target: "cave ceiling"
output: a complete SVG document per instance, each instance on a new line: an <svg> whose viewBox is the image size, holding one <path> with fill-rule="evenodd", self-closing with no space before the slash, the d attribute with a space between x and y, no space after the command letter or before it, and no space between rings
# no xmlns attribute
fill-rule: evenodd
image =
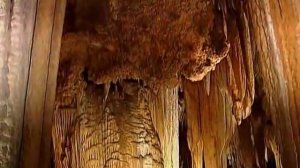
<svg viewBox="0 0 300 168"><path fill-rule="evenodd" d="M88 3L82 0L77 1L70 1L65 24L65 33L62 40L61 59L61 63L70 61L75 62L80 66L87 68L89 79L99 84L118 79L139 79L158 84L163 83L176 84L182 76L193 81L199 81L221 61L227 55L229 48L229 44L227 40L227 27L221 10L216 9L214 3L210 0L198 0L180 1L170 0L166 1L146 0L139 1L133 0L111 0L99 1L93 0ZM95 10L95 5L99 8Z"/></svg>

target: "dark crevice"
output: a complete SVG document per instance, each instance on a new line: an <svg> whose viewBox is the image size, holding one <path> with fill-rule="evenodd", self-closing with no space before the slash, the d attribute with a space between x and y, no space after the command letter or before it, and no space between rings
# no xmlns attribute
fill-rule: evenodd
<svg viewBox="0 0 300 168"><path fill-rule="evenodd" d="M180 168L192 168L192 161L191 152L188 146L187 135L187 125L183 123L179 125L179 143L180 161Z"/></svg>
<svg viewBox="0 0 300 168"><path fill-rule="evenodd" d="M207 167L205 165L205 159L204 154L202 159L203 161L203 168Z"/></svg>
<svg viewBox="0 0 300 168"><path fill-rule="evenodd" d="M276 168L276 162L274 154L271 150L268 150L268 155L267 153L268 157L267 155L268 159L266 164L267 166L267 168Z"/></svg>

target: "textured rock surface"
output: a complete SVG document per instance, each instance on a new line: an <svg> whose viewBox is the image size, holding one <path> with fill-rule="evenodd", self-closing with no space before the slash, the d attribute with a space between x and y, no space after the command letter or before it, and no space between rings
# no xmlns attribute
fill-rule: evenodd
<svg viewBox="0 0 300 168"><path fill-rule="evenodd" d="M155 128L158 133L161 144L161 149L162 149L164 168L179 168L179 109L179 100L178 91L179 93L178 87L173 88L161 87L157 94L150 94L149 99L149 105L151 113L153 123Z"/></svg>
<svg viewBox="0 0 300 168"><path fill-rule="evenodd" d="M238 116L242 115L247 109L239 109L241 114L237 115L235 113L235 96L231 86L233 82L229 79L238 79L240 78L235 78L230 70L230 61L225 61L220 63L214 71L202 81L193 83L185 80L183 89L185 94L186 108L186 116L188 141L192 156L193 164L193 168L200 168L204 166L204 162L206 167L227 167L228 156L230 156L230 143L237 127L237 123L240 119Z"/></svg>
<svg viewBox="0 0 300 168"><path fill-rule="evenodd" d="M299 139L299 78L299 45L297 42L299 39L297 27L299 24L299 1L294 1L290 0L284 1L271 1L266 0L262 1L252 1L248 2L245 12L249 20L251 33L251 37L253 41L252 49L255 54L255 66L258 86L256 92L261 94L262 108L265 112L266 116L266 132L265 139L267 146L275 155L277 166L288 167L298 167L300 161L299 156L300 146Z"/></svg>
<svg viewBox="0 0 300 168"><path fill-rule="evenodd" d="M0 167L11 167L16 166L17 163L22 133L22 125L24 109L24 105L29 65L31 44L33 29L34 5L33 0L29 0L28 2L16 0L1 0L0 3Z"/></svg>
<svg viewBox="0 0 300 168"><path fill-rule="evenodd" d="M211 70L228 52L228 45L226 41L223 26L223 21L221 16L215 16L215 7L212 1L208 0L184 0L152 1L144 0L140 1L122 0L112 0L102 1L92 0L87 3L84 1L79 0L70 2L70 9L66 24L66 32L62 44L62 61L72 59L78 63L85 65L89 70L89 78L97 83L102 83L117 79L131 78L136 79L138 78L157 83L163 83L173 80L177 80L182 74L188 78L194 80L201 80L205 74ZM97 13L91 11L96 4L102 9Z"/></svg>
<svg viewBox="0 0 300 168"><path fill-rule="evenodd" d="M53 139L54 143L55 163L56 167L162 167L179 167L178 118L178 102L177 89L163 90L156 94L152 93L144 86L135 81L121 81L116 84L112 84L111 88L106 85L99 86L83 80L81 68L72 66L68 68L65 64L63 69L59 74L59 81L57 91L57 107L55 111L54 118Z"/></svg>
<svg viewBox="0 0 300 168"><path fill-rule="evenodd" d="M65 1L55 1L39 0L37 8L34 1L0 0L0 167L14 167L18 160L24 109L25 109L21 166L27 167L49 167L50 154L50 139L52 111L54 111L52 131L54 166L59 167L136 167L179 168L262 167L276 167L291 168L300 166L300 93L299 88L300 74L300 1L296 0L163 0L68 0L62 42L60 42ZM55 111L53 108L59 47L62 43ZM33 46L30 60L31 39ZM35 24L35 36L31 35ZM29 81L27 81L29 65L30 67ZM26 94L26 108L23 108ZM38 17L34 20L35 12Z"/></svg>
<svg viewBox="0 0 300 168"><path fill-rule="evenodd" d="M299 45L299 3L291 0L274 2L268 0L258 1L254 0L246 1L231 0L211 1L190 1L181 2L169 1L158 2L154 1L108 1L104 2L92 1L88 4L80 5L81 1L71 1L66 23L62 46L61 68L66 64L82 66L87 71L85 80L96 85L127 78L142 80L153 94L148 95L148 104L151 115L151 122L160 142L161 160L165 167L178 167L180 161L182 165L191 165L195 168L208 167L270 167L273 163L278 167L296 167L299 163L299 113L297 108L298 66L294 66L298 63L297 53ZM188 151L191 158L180 156L179 125L180 119L186 127L183 137L187 138ZM86 10L97 4L102 8L101 18L97 14ZM180 91L184 94L184 104L179 96ZM177 86L182 85L182 91L176 90ZM90 15L98 16L92 19ZM292 5L294 9L288 10ZM114 33L117 31L125 33Z"/></svg>

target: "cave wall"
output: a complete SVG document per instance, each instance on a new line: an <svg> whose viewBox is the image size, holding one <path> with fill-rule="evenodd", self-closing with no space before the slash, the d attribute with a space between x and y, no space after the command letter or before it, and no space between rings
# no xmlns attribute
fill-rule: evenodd
<svg viewBox="0 0 300 168"><path fill-rule="evenodd" d="M245 11L250 23L251 37L253 41L252 49L255 54L255 68L257 76L257 92L262 100L262 107L265 112L267 122L265 139L268 147L275 153L276 161L277 166L288 167L295 167L299 166L299 104L299 94L298 90L299 72L299 68L297 65L299 62L299 36L296 35L299 34L299 1L250 1L247 5Z"/></svg>
<svg viewBox="0 0 300 168"><path fill-rule="evenodd" d="M299 17L299 1L266 1L219 1L220 8L227 18L227 23L229 36L236 27L238 35L233 36L240 38L240 44L230 42L231 47L227 58L232 61L233 76L234 82L233 86L219 86L216 94L219 92L229 91L230 96L219 96L223 98L227 97L233 101L233 108L230 107L227 111L233 113L237 122L245 118L252 111L252 116L246 120L242 121L242 125L237 127L229 146L231 153L229 159L235 167L265 167L269 165L272 160L268 160L268 155L274 155L277 167L298 167L299 163L299 121L298 94L299 69L296 65L299 61ZM201 107L202 101L206 102L206 99L195 102L193 101L198 94L204 92L195 93L194 90L199 90L199 86L206 87L208 82L203 81L189 89L187 100L187 105L192 105L192 108L187 107L187 114L193 116L190 122L190 129L195 129L204 135L193 136L190 139L192 146L198 153L204 151L204 161L206 166L213 167L222 167L215 165L222 161L220 157L211 164L211 160L205 161L205 146L209 146L213 150L216 145L205 145L203 139L205 137L211 137L213 141L221 141L216 137L222 133L213 134L209 131L210 136L206 136L205 132L209 130L214 130L215 125L211 124L203 133L203 126L207 120L217 119L216 123L225 122L214 117L214 112L206 113L207 117L202 113ZM226 75L226 69L219 74L228 81L232 80L230 73ZM237 56L243 59L242 64L232 60ZM213 101L206 104L213 104L213 108L207 109L212 112L217 104ZM226 106L221 106L215 113L219 114ZM209 87L210 89L216 87L223 82L219 82ZM255 87L255 102L251 110L249 108L254 100L254 88ZM238 103L241 97L249 103ZM216 132L222 130L227 123L218 128ZM242 110L236 111L236 107L243 107ZM211 74L218 73L218 67ZM212 81L211 75L208 77L211 85ZM216 149L224 151L224 146ZM242 69L245 71L240 73L238 69ZM188 113L189 110L199 112ZM244 135L246 131L251 135ZM265 153L266 160L262 159ZM223 61L218 66L222 67ZM256 85L254 86L254 78L255 77ZM219 152L216 156L222 156ZM247 84L246 89L243 81ZM216 97L214 100L220 102ZM196 142L203 145L196 145ZM196 154L195 159L200 155Z"/></svg>
<svg viewBox="0 0 300 168"><path fill-rule="evenodd" d="M31 167L50 167L51 163L51 141L52 115L54 110L54 106L56 86L56 82L60 53L61 40L65 10L66 2L65 0L57 0L53 1L43 0L37 0L36 13L32 46L31 51L31 60L26 92L26 100L24 117L22 142L21 151L21 156L20 161L18 161L20 167L30 168Z"/></svg>
<svg viewBox="0 0 300 168"><path fill-rule="evenodd" d="M21 145L22 129L26 89L26 84L28 80L28 72L30 61L31 42L32 42L34 20L35 14L35 1L33 0L25 1L11 0L2 0L0 3L0 167L15 167L19 158L19 150Z"/></svg>
<svg viewBox="0 0 300 168"><path fill-rule="evenodd" d="M0 3L0 98L0 167L49 167L50 163L51 135L52 115L55 96L57 72L58 68L60 45L65 7L65 1L29 0L1 0Z"/></svg>

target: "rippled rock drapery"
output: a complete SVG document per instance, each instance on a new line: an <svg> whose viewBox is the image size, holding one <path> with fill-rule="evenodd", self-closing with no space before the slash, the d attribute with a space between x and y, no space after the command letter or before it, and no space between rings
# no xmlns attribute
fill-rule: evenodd
<svg viewBox="0 0 300 168"><path fill-rule="evenodd" d="M266 138L269 149L273 151L276 157L277 165L281 165L284 167L298 167L300 162L299 155L300 150L299 131L299 93L298 89L299 73L299 46L299 28L299 1L279 1L281 2L265 1L262 2L254 1L249 4L249 14L252 20L252 25L253 37L257 51L259 55L256 57L257 63L258 84L263 95L263 108L266 113L267 121L269 121L266 131ZM262 6L260 11L256 6ZM257 13L257 15L251 15L251 13Z"/></svg>
<svg viewBox="0 0 300 168"><path fill-rule="evenodd" d="M54 115L53 139L55 152L55 166L60 167L155 167L160 168L165 166L162 154L171 150L167 147L165 151L163 146L170 146L159 140L159 135L153 125L151 117L151 113L159 113L150 110L149 90L146 89L138 83L133 81L124 81L111 86L99 86L83 81L78 68L70 67L69 71L60 72L59 78L64 76L66 80L58 85L57 106ZM174 155L166 153L171 156L170 161L174 157L178 157L178 150ZM172 110L168 112L175 112L176 108ZM176 99L171 103L176 104ZM170 123L177 123L170 120ZM173 164L168 167L175 167ZM167 142L173 144L171 140ZM68 74L65 72L73 72Z"/></svg>

